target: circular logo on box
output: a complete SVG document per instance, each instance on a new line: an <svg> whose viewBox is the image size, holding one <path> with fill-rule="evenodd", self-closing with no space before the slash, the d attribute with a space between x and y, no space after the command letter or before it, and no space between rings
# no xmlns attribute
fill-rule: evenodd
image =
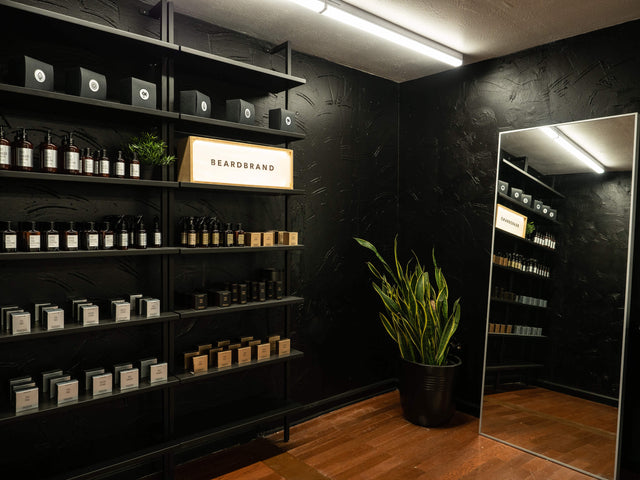
<svg viewBox="0 0 640 480"><path fill-rule="evenodd" d="M206 101L202 101L201 104L201 110L204 112L206 112L208 108L207 103Z"/></svg>
<svg viewBox="0 0 640 480"><path fill-rule="evenodd" d="M528 204L529 203L529 199L527 197L523 197L522 201L523 201L524 204Z"/></svg>
<svg viewBox="0 0 640 480"><path fill-rule="evenodd" d="M290 116L286 116L285 119L285 123L287 126L291 126L292 122L292 120Z"/></svg>
<svg viewBox="0 0 640 480"><path fill-rule="evenodd" d="M142 89L139 90L139 95L141 99L145 101L149 99L150 95L147 89L142 88Z"/></svg>
<svg viewBox="0 0 640 480"><path fill-rule="evenodd" d="M34 72L34 76L36 81L40 83L41 83L45 82L46 78L46 75L43 70L39 69L36 69Z"/></svg>
<svg viewBox="0 0 640 480"><path fill-rule="evenodd" d="M251 112L249 108L247 108L244 110L244 114L247 119L249 119L251 116Z"/></svg>
<svg viewBox="0 0 640 480"><path fill-rule="evenodd" d="M505 190L506 192L506 186L504 185L500 185L500 191L504 192Z"/></svg>
<svg viewBox="0 0 640 480"><path fill-rule="evenodd" d="M548 209L543 207L542 211L545 215L546 214L548 213Z"/></svg>
<svg viewBox="0 0 640 480"><path fill-rule="evenodd" d="M554 213L555 212L549 211L549 217L552 218L555 216Z"/></svg>
<svg viewBox="0 0 640 480"><path fill-rule="evenodd" d="M98 81L94 79L90 79L89 82L89 87L92 92L96 92L99 90L100 86Z"/></svg>

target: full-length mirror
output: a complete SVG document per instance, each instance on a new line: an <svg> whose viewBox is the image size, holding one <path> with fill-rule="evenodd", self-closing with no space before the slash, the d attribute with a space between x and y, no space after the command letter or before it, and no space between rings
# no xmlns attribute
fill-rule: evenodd
<svg viewBox="0 0 640 480"><path fill-rule="evenodd" d="M500 138L488 305L483 394L480 427L481 434L563 464L597 478L614 479L617 474L619 415L624 337L628 313L635 188L637 114L625 115L500 133Z"/></svg>

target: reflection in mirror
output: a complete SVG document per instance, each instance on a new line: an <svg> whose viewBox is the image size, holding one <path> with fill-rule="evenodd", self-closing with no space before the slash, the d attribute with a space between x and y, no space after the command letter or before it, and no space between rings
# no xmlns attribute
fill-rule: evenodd
<svg viewBox="0 0 640 480"><path fill-rule="evenodd" d="M633 232L633 200L635 196L635 177L637 114L620 116L500 133L496 210L493 233L480 433L484 435L563 464L597 478L616 479L624 334L627 321L630 254Z"/></svg>

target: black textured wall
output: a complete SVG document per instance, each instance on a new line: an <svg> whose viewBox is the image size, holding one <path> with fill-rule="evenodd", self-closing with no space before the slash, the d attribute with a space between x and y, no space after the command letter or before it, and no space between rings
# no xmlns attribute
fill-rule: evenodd
<svg viewBox="0 0 640 480"><path fill-rule="evenodd" d="M463 403L477 410L480 398L485 320L487 304L489 262L493 201L499 131L635 112L640 108L640 87L637 82L640 60L636 54L640 44L639 21L626 24L543 46L498 59L483 62L400 85L400 146L400 219L405 245L425 251L433 244L440 253L439 258L449 277L451 291L463 298L463 322L459 337L466 350L465 363L459 394ZM637 411L626 408L623 424L626 428L625 465L630 466L636 453ZM638 325L633 321L630 332L630 352L638 348ZM630 385L627 391L627 405L633 405L638 397L634 386ZM609 348L602 345L591 345L591 349ZM599 261L594 257L585 261Z"/></svg>

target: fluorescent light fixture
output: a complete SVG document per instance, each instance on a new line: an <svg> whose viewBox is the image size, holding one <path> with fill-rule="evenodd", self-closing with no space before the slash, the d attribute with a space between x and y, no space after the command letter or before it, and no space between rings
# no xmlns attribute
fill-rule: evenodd
<svg viewBox="0 0 640 480"><path fill-rule="evenodd" d="M541 130L548 136L556 142L567 151L573 155L598 174L603 174L605 170L601 163L583 149L569 138L564 135L561 131L554 127L541 127Z"/></svg>
<svg viewBox="0 0 640 480"><path fill-rule="evenodd" d="M322 15L363 31L374 35L403 47L408 48L416 52L455 67L462 65L462 54L396 25L381 18L347 4L333 0L290 0L290 1Z"/></svg>

